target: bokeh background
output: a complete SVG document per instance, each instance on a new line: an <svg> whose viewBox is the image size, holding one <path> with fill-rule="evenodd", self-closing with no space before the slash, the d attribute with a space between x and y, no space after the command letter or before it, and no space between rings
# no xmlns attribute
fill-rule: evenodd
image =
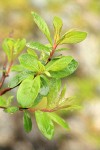
<svg viewBox="0 0 100 150"><path fill-rule="evenodd" d="M57 16L61 17L64 23L63 32L69 29L74 28L87 32L88 36L86 40L79 44L74 45L70 45L70 51L66 51L65 54L70 54L76 58L79 62L79 66L76 72L72 75L66 79L67 92L65 96L77 96L76 102L83 107L79 110L70 112L64 112L61 114L70 125L71 130L69 133L60 127L56 125L55 135L53 140L49 141L44 138L43 137L37 128L36 123L33 115L33 129L31 133L27 134L23 131L22 117L22 113L17 113L13 115L6 114L0 109L0 150L86 150L100 150L100 0L0 0L0 68L4 60L4 54L1 47L2 40L10 35L16 38L26 38L28 42L30 39L34 41L40 41L44 43L47 42L45 38L34 23L30 12L35 11L41 15L46 21L50 28L53 34L53 29L52 24L53 16Z"/></svg>

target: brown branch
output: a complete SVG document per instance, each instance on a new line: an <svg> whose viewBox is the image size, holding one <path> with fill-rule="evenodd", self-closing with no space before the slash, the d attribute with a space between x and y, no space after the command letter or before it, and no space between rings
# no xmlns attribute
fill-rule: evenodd
<svg viewBox="0 0 100 150"><path fill-rule="evenodd" d="M7 78L6 71L7 61L7 57L6 57L3 67L3 71L0 83L0 89L1 89L4 83L6 76Z"/></svg>
<svg viewBox="0 0 100 150"><path fill-rule="evenodd" d="M11 67L13 63L13 61L11 61L7 70L6 72L7 63L8 61L7 62L7 57L6 57L3 67L3 71L0 83L0 89L1 89L3 85L6 78L7 76L8 78L11 68Z"/></svg>
<svg viewBox="0 0 100 150"><path fill-rule="evenodd" d="M18 84L18 85L12 88L6 88L0 91L0 96L4 95L5 93L15 88L21 84Z"/></svg>

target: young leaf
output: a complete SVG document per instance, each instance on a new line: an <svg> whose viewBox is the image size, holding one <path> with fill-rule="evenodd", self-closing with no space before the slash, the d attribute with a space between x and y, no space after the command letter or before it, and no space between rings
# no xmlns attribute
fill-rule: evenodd
<svg viewBox="0 0 100 150"><path fill-rule="evenodd" d="M32 49L33 49L46 52L50 52L51 49L48 47L38 42L30 42L26 44L26 46Z"/></svg>
<svg viewBox="0 0 100 150"><path fill-rule="evenodd" d="M19 109L19 108L15 106L11 106L11 107L6 108L4 111L8 113L12 114L18 111Z"/></svg>
<svg viewBox="0 0 100 150"><path fill-rule="evenodd" d="M82 41L86 38L87 34L86 32L83 32L75 30L71 30L67 32L66 32L58 42L58 44L73 44L78 43Z"/></svg>
<svg viewBox="0 0 100 150"><path fill-rule="evenodd" d="M19 39L15 41L13 53L13 59L14 59L21 53L25 46L26 42L26 40L24 39L19 40L21 39Z"/></svg>
<svg viewBox="0 0 100 150"><path fill-rule="evenodd" d="M36 98L39 92L40 88L40 76L36 76L33 80L31 79L25 79L21 84L19 87L17 94L17 99L19 104L24 108L31 107L34 102L34 101Z"/></svg>
<svg viewBox="0 0 100 150"><path fill-rule="evenodd" d="M73 57L71 56L63 56L62 58L55 60L50 61L46 66L46 71L58 71L62 70L67 67L69 63L73 60Z"/></svg>
<svg viewBox="0 0 100 150"><path fill-rule="evenodd" d="M48 113L48 116L55 122L64 128L68 130L69 130L69 126L68 125L65 121L66 120L64 120L59 116L55 113Z"/></svg>
<svg viewBox="0 0 100 150"><path fill-rule="evenodd" d="M6 38L3 42L2 47L6 54L9 62L13 59L13 53L14 45L15 41L11 38Z"/></svg>
<svg viewBox="0 0 100 150"><path fill-rule="evenodd" d="M58 79L52 79L51 81L50 79L49 88L49 92L47 96L48 104L50 104L54 102L55 102L55 100L58 95L61 85L61 81Z"/></svg>
<svg viewBox="0 0 100 150"><path fill-rule="evenodd" d="M55 31L54 39L56 43L58 41L60 37L60 34L62 27L63 24L61 19L60 18L55 16L53 22L54 27Z"/></svg>
<svg viewBox="0 0 100 150"><path fill-rule="evenodd" d="M49 29L46 23L37 13L33 12L32 13L32 14L34 18L35 23L36 23L39 28L44 34L47 38L48 40L51 44L52 46L52 42Z"/></svg>
<svg viewBox="0 0 100 150"><path fill-rule="evenodd" d="M77 68L78 66L78 62L73 59L68 65L65 69L59 71L55 71L54 73L54 71L50 71L50 73L51 77L59 79L59 78L63 78L68 76L72 74Z"/></svg>
<svg viewBox="0 0 100 150"><path fill-rule="evenodd" d="M44 73L47 77L51 77L50 73L47 71L44 72Z"/></svg>
<svg viewBox="0 0 100 150"><path fill-rule="evenodd" d="M21 39L15 40L11 38L6 38L4 41L2 46L7 56L8 60L9 61L13 60L21 53L25 46L26 42L26 40L25 39L19 40Z"/></svg>
<svg viewBox="0 0 100 150"><path fill-rule="evenodd" d="M24 128L26 132L30 132L32 129L32 121L30 115L27 111L24 111L23 122Z"/></svg>
<svg viewBox="0 0 100 150"><path fill-rule="evenodd" d="M54 134L54 127L53 123L49 117L48 117L47 113L39 111L36 111L35 114L37 124L39 129L44 136L50 140L51 140Z"/></svg>
<svg viewBox="0 0 100 150"><path fill-rule="evenodd" d="M40 74L44 72L45 71L45 67L39 60L38 63L38 74Z"/></svg>

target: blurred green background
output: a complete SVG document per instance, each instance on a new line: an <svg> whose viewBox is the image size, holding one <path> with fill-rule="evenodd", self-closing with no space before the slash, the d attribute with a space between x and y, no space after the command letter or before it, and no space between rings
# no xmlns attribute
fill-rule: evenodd
<svg viewBox="0 0 100 150"><path fill-rule="evenodd" d="M76 72L65 80L66 82L67 90L66 96L76 96L76 100L78 104L82 106L81 110L69 112L62 112L61 116L62 115L69 124L71 128L70 132L66 131L57 125L56 128L54 139L51 141L46 140L41 134L38 130L33 116L33 130L31 133L27 134L24 132L22 122L22 113L16 113L16 115L9 115L0 110L0 150L86 150L100 150L100 0L0 0L0 43L1 45L3 39L9 36L13 36L15 38L26 38L28 42L30 39L34 41L40 41L43 43L47 42L43 34L39 31L37 27L34 23L31 15L31 11L35 11L41 15L46 21L50 28L53 34L53 29L52 24L53 16L57 16L61 17L64 23L63 32L72 28L76 28L79 30L85 31L89 34L86 40L79 44L74 45L70 45L70 51L66 51L65 54L71 54L79 62L79 66ZM2 66L4 54L0 45L0 67Z"/></svg>

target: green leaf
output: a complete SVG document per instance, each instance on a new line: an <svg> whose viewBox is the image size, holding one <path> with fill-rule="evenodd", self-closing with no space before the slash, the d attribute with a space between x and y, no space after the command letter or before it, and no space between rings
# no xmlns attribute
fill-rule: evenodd
<svg viewBox="0 0 100 150"><path fill-rule="evenodd" d="M48 102L48 104L50 104L54 102L55 102L55 100L57 97L58 96L61 85L61 81L58 79L51 79L49 85L49 92L47 96Z"/></svg>
<svg viewBox="0 0 100 150"><path fill-rule="evenodd" d="M50 52L51 49L48 47L38 42L30 42L26 44L26 46L32 49L38 50L41 51Z"/></svg>
<svg viewBox="0 0 100 150"><path fill-rule="evenodd" d="M14 59L21 53L25 46L26 42L26 40L24 39L17 39L15 42L14 46L13 55L13 59Z"/></svg>
<svg viewBox="0 0 100 150"><path fill-rule="evenodd" d="M26 68L21 65L15 65L11 67L11 71L15 71L20 72L26 70L24 69Z"/></svg>
<svg viewBox="0 0 100 150"><path fill-rule="evenodd" d="M19 60L22 66L29 70L36 72L38 72L38 63L37 59L33 56L29 54L26 53L22 55L19 57Z"/></svg>
<svg viewBox="0 0 100 150"><path fill-rule="evenodd" d="M0 96L0 106L3 107L7 107L8 106L7 103L6 99L2 96Z"/></svg>
<svg viewBox="0 0 100 150"><path fill-rule="evenodd" d="M54 39L56 43L59 39L60 37L60 34L62 27L63 24L61 19L60 18L55 16L53 20L53 23L55 31Z"/></svg>
<svg viewBox="0 0 100 150"><path fill-rule="evenodd" d="M64 128L68 130L69 130L69 126L68 125L65 121L66 120L64 120L59 116L55 113L48 113L48 116L55 122Z"/></svg>
<svg viewBox="0 0 100 150"><path fill-rule="evenodd" d="M6 38L4 41L2 46L4 51L5 51L6 55L7 55L8 61L12 61L13 60L21 53L25 46L26 42L26 41L27 40L23 39L19 40L21 39L15 40L11 38Z"/></svg>
<svg viewBox="0 0 100 150"><path fill-rule="evenodd" d="M24 129L26 132L30 132L32 129L32 122L30 114L26 111L24 111L23 121Z"/></svg>
<svg viewBox="0 0 100 150"><path fill-rule="evenodd" d="M36 53L33 49L28 48L27 51L27 53L33 56L37 59L38 59L38 57Z"/></svg>
<svg viewBox="0 0 100 150"><path fill-rule="evenodd" d="M70 111L82 108L77 104L76 103L76 98L74 97L67 97L69 98L65 98L61 100L61 98L58 104L58 106L59 110L63 110Z"/></svg>
<svg viewBox="0 0 100 150"><path fill-rule="evenodd" d="M10 106L12 107L9 107L4 110L5 112L13 114L14 113L18 111L19 109L19 108L15 106Z"/></svg>
<svg viewBox="0 0 100 150"><path fill-rule="evenodd" d="M65 69L59 71L55 71L54 73L54 71L50 71L50 73L51 77L59 79L59 78L63 78L68 76L72 74L77 68L78 66L78 62L73 59L68 65Z"/></svg>
<svg viewBox="0 0 100 150"><path fill-rule="evenodd" d="M53 123L49 117L48 117L47 113L39 111L36 111L35 114L37 124L39 129L44 136L50 140L51 140L54 134L54 127Z"/></svg>
<svg viewBox="0 0 100 150"><path fill-rule="evenodd" d="M6 38L3 42L2 47L6 54L9 62L13 59L13 53L14 45L15 41L11 38Z"/></svg>
<svg viewBox="0 0 100 150"><path fill-rule="evenodd" d="M33 12L32 13L32 14L34 18L35 23L36 23L39 28L44 34L47 38L50 43L52 44L52 42L49 29L46 23L37 13Z"/></svg>
<svg viewBox="0 0 100 150"><path fill-rule="evenodd" d="M75 30L71 30L67 32L66 32L58 42L58 44L73 44L78 43L82 41L86 38L87 34L86 32L83 32Z"/></svg>
<svg viewBox="0 0 100 150"><path fill-rule="evenodd" d="M34 102L34 101L36 98L39 92L40 88L40 76L36 76L33 80L31 79L25 79L21 84L19 87L17 94L17 99L19 104L24 108L31 107Z"/></svg>
<svg viewBox="0 0 100 150"><path fill-rule="evenodd" d="M22 72L21 72L13 77L10 81L8 85L11 89L12 88L15 87L19 84L24 80L29 77L34 77L34 76L33 72L29 71L24 71Z"/></svg>
<svg viewBox="0 0 100 150"><path fill-rule="evenodd" d="M40 74L44 72L45 71L45 67L39 60L38 63L38 74Z"/></svg>
<svg viewBox="0 0 100 150"><path fill-rule="evenodd" d="M67 67L69 63L73 60L73 57L71 56L63 56L62 58L55 60L50 61L46 66L46 71L58 71L62 70Z"/></svg>

